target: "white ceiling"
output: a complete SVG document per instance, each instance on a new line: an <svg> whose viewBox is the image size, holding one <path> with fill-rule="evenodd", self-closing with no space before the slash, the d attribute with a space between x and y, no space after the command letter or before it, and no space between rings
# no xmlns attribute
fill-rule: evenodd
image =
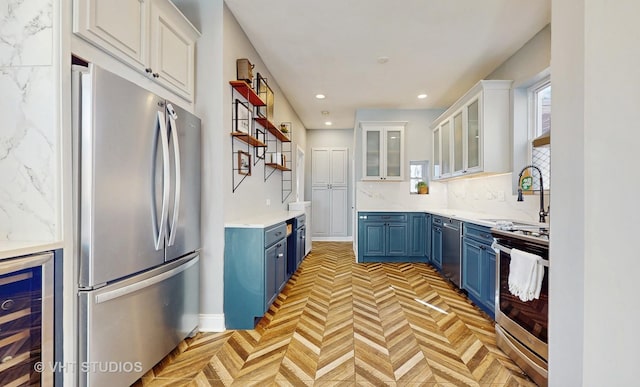
<svg viewBox="0 0 640 387"><path fill-rule="evenodd" d="M292 0L226 0L227 6L234 15L307 129L325 129L324 121L333 121L331 128L353 128L356 108L414 109L448 107L479 80L484 78L550 22L550 0L332 0L313 1ZM328 97L319 101L313 96L321 92ZM387 64L378 63L379 57L389 57ZM429 95L423 101L416 98L421 92ZM320 113L325 110L330 112L328 118Z"/></svg>

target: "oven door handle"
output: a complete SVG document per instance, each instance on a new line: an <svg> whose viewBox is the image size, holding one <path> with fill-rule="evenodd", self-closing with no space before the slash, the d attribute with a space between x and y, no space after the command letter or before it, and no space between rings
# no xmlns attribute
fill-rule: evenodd
<svg viewBox="0 0 640 387"><path fill-rule="evenodd" d="M511 249L508 248L497 243L492 244L492 248L497 249L509 255L511 254ZM541 259L540 262L541 265L547 267L549 267L549 260L543 259Z"/></svg>

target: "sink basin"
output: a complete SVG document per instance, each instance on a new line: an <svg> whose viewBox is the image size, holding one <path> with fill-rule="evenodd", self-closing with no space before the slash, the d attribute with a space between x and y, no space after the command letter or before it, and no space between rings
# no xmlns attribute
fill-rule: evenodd
<svg viewBox="0 0 640 387"><path fill-rule="evenodd" d="M510 219L480 219L480 220L488 222L497 223L495 224L502 223L509 223L513 225L515 227L530 227L539 228L539 226L533 225L529 223L524 223L516 221L514 221Z"/></svg>

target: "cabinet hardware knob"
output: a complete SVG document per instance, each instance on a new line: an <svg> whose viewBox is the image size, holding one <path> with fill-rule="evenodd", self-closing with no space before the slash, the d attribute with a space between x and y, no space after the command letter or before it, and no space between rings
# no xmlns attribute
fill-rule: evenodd
<svg viewBox="0 0 640 387"><path fill-rule="evenodd" d="M279 253L277 257L279 258L283 257L283 253L280 253L280 255Z"/></svg>
<svg viewBox="0 0 640 387"><path fill-rule="evenodd" d="M152 72L152 69L150 68L145 68L145 72L149 74L153 73Z"/></svg>
<svg viewBox="0 0 640 387"><path fill-rule="evenodd" d="M153 73L153 77L155 78L159 78L159 73Z"/></svg>

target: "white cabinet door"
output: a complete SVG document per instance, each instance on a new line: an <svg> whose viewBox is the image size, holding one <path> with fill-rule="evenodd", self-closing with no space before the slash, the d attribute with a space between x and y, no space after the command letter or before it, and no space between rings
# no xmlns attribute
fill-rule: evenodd
<svg viewBox="0 0 640 387"><path fill-rule="evenodd" d="M153 0L151 7L151 51L150 66L153 70L153 75L159 83L175 91L189 101L193 101L195 77L195 44L199 34L195 29L179 12L174 5L164 0Z"/></svg>
<svg viewBox="0 0 640 387"><path fill-rule="evenodd" d="M331 213L330 220L330 232L331 236L340 236L344 237L348 235L347 222L347 218L348 214L347 209L347 187L337 188L331 188L331 204L330 209Z"/></svg>
<svg viewBox="0 0 640 387"><path fill-rule="evenodd" d="M195 46L199 33L176 7L168 0L74 0L74 32L116 58L131 66L138 71L144 73L169 90L192 102L195 88Z"/></svg>
<svg viewBox="0 0 640 387"><path fill-rule="evenodd" d="M105 50L109 52L114 53L127 62L139 68L144 68L148 63L148 53L147 36L149 12L149 0L143 1L121 0L76 0L74 4L74 32Z"/></svg>
<svg viewBox="0 0 640 387"><path fill-rule="evenodd" d="M314 187L312 190L312 229L314 237L328 237L331 233L331 215L332 211L331 206L331 189L320 187Z"/></svg>
<svg viewBox="0 0 640 387"><path fill-rule="evenodd" d="M319 148L312 148L312 186L325 186L330 189L333 186L347 186L348 182L348 148L328 148L323 147Z"/></svg>
<svg viewBox="0 0 640 387"><path fill-rule="evenodd" d="M330 169L331 161L331 148L312 148L312 186L328 186L331 182L331 167Z"/></svg>
<svg viewBox="0 0 640 387"><path fill-rule="evenodd" d="M348 148L338 148L321 147L312 149L312 224L313 236L321 238L344 237L348 235L348 173Z"/></svg>
<svg viewBox="0 0 640 387"><path fill-rule="evenodd" d="M370 123L368 124L361 124L363 135L362 143L363 149L363 171L362 180L383 180L402 181L404 177L404 126L386 125L379 123Z"/></svg>
<svg viewBox="0 0 640 387"><path fill-rule="evenodd" d="M331 169L331 180L330 184L333 186L342 186L346 187L348 183L348 148L332 148L330 156L331 162L330 161Z"/></svg>

